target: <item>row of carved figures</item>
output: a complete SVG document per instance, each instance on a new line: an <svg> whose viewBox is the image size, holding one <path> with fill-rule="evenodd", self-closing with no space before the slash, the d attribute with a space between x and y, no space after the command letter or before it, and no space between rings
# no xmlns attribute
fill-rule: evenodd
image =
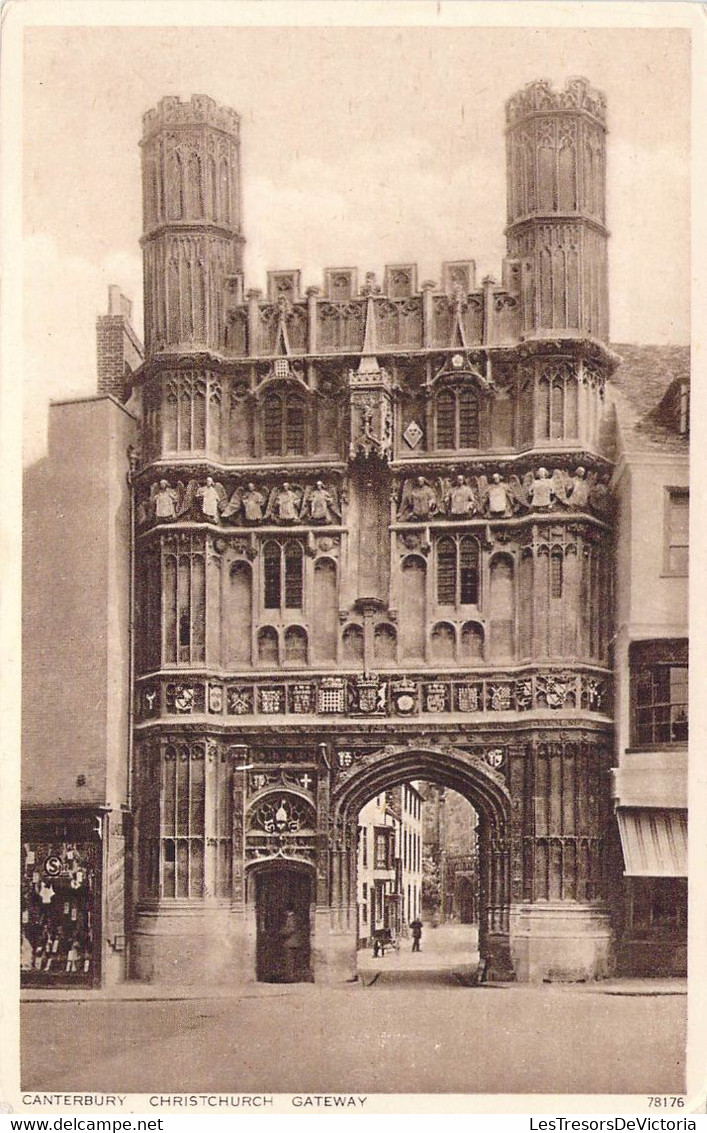
<svg viewBox="0 0 707 1133"><path fill-rule="evenodd" d="M151 522L168 522L198 516L210 522L217 523L224 520L234 523L243 522L254 525L269 520L276 524L313 523L336 523L341 521L341 509L337 491L318 480L314 486L304 487L285 481L279 486L262 490L253 482L235 489L230 497L221 483L209 476L203 485L192 479L186 485L180 480L174 489L165 478L152 486L149 499L139 504L138 521L141 525Z"/></svg>
<svg viewBox="0 0 707 1133"><path fill-rule="evenodd" d="M490 480L484 475L469 477L459 474L455 479L439 478L432 483L422 476L403 481L397 516L398 520L425 521L439 516L462 519L480 515L502 518L530 510L549 512L560 506L581 510L589 509L604 516L610 509L609 477L587 471L580 465L573 474L557 468L552 474L544 467L528 472L521 478L514 474L506 480L498 473L493 473Z"/></svg>
<svg viewBox="0 0 707 1133"><path fill-rule="evenodd" d="M464 519L479 516L502 518L529 511L550 512L560 507L578 510L589 509L600 515L608 514L611 502L607 476L589 472L580 465L573 474L557 469L551 474L543 466L521 478L514 474L506 480L499 474L472 476L457 475L455 479L441 477L432 482L423 476L404 480L397 507L397 519L403 521L426 521L436 518ZM197 480L181 481L174 487L164 478L153 485L149 497L138 505L139 525L196 518L218 523L222 521L255 525L269 521L276 524L316 523L329 524L341 522L341 498L336 488L318 479L314 486L304 486L286 481L275 487L259 487L254 481L238 487L229 496L223 485L209 476L202 485Z"/></svg>

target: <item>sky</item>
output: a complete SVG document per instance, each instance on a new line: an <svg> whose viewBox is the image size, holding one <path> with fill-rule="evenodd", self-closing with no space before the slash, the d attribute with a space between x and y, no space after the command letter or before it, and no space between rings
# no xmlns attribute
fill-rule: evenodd
<svg viewBox="0 0 707 1133"><path fill-rule="evenodd" d="M241 115L246 286L264 286L266 270L302 268L304 286L322 283L324 267L349 265L381 274L386 263L418 262L420 279L440 280L442 260L475 258L478 279L489 273L500 279L505 219L504 103L513 92L537 77L561 86L569 76L584 75L607 96L611 341L682 344L689 341L690 62L688 33L681 29L416 27L78 27L25 28L23 100L24 364L24 461L36 460L45 451L47 401L95 393L95 319L107 309L107 287L116 282L134 303L134 324L142 330L140 139L142 114L166 94L206 93Z"/></svg>

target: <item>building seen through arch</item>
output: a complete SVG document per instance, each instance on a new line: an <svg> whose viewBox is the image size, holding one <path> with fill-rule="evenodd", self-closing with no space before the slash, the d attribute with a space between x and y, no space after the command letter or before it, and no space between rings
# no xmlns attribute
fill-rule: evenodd
<svg viewBox="0 0 707 1133"><path fill-rule="evenodd" d="M445 262L434 280L419 280L414 262L389 264L380 279L351 267L326 267L319 285L304 286L299 270L271 270L264 291L244 278L241 180L248 167L238 114L205 96L163 99L144 115L142 140L145 345L131 331L129 304L112 288L109 313L99 319L99 394L51 407L48 457L28 470L25 487L25 563L21 964L26 983L345 981L355 972L357 942L423 908L422 862L395 876L422 818L401 805L425 782L473 807L475 834L439 893L441 915L474 918L487 980L593 980L616 972L677 973L685 967L689 351L609 342L605 172L611 153L604 96L581 78L559 89L534 81L497 108L508 156L506 253L496 278L477 279L473 258ZM371 818L374 871L363 895L360 830Z"/></svg>

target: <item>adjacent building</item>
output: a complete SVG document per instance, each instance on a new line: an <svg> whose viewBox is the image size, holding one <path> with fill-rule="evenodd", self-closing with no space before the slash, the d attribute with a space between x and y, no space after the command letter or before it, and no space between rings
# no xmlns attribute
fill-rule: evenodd
<svg viewBox="0 0 707 1133"><path fill-rule="evenodd" d="M616 465L614 479L618 507L616 537L616 616L614 654L617 703L615 718L616 767L613 777L613 791L622 851L624 885L616 913L618 969L643 974L685 974L687 966L687 751L688 729L688 591L690 364L689 349L619 346L623 362L612 383L611 396L615 411Z"/></svg>
<svg viewBox="0 0 707 1133"><path fill-rule="evenodd" d="M358 907L358 947L371 946L378 933L391 934L392 940L407 935L408 926L421 912L422 845L421 830L421 795L415 784L404 783L374 798L361 809L358 821L357 895Z"/></svg>
<svg viewBox="0 0 707 1133"><path fill-rule="evenodd" d="M478 279L470 257L443 263L437 280L420 280L414 262L389 264L381 280L346 266L326 268L320 286L304 286L298 269L272 270L264 292L244 279L240 119L207 97L165 98L143 118L145 358L117 293L99 335L107 360L99 399L52 407L48 459L27 473L22 961L26 979L179 981L344 980L354 972L363 898L357 883L359 813L372 800L423 780L464 795L477 814L479 949L488 978L595 979L636 961L650 969L665 901L679 907L686 723L684 577L687 400L682 384L655 379L656 355L637 367L608 344L605 99L583 78L558 89L534 81L506 103L508 247L498 278ZM399 885L401 924L415 906L412 856L403 839ZM648 906L652 943L640 935Z"/></svg>
<svg viewBox="0 0 707 1133"><path fill-rule="evenodd" d="M454 921L471 924L477 922L478 914L479 865L478 861L477 830L478 817L467 799L457 793L427 783L423 789L423 863L425 868L426 882L423 898L423 908L427 917L437 922Z"/></svg>

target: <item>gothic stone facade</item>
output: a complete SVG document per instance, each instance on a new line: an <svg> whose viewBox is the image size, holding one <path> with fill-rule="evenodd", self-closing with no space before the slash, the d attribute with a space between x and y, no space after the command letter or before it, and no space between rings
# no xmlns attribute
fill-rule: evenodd
<svg viewBox="0 0 707 1133"><path fill-rule="evenodd" d="M403 781L428 780L464 793L478 812L480 828L480 947L489 975L527 979L598 977L609 971L612 933L606 909L612 751L610 460L603 445L605 384L617 360L606 347L605 99L581 79L559 91L535 81L507 103L508 225L502 280L476 280L473 260L444 263L440 283L418 280L414 263L390 264L381 283L350 268L326 269L323 287L301 288L298 270L270 271L266 293L243 289L239 117L206 97L166 98L144 117L143 159L146 358L134 384L143 433L132 477L135 513L135 651L133 796L137 882L131 940L133 975L146 979L253 979L263 939L277 930L282 902L295 908L315 981L344 979L356 961L356 815L370 798Z"/></svg>

